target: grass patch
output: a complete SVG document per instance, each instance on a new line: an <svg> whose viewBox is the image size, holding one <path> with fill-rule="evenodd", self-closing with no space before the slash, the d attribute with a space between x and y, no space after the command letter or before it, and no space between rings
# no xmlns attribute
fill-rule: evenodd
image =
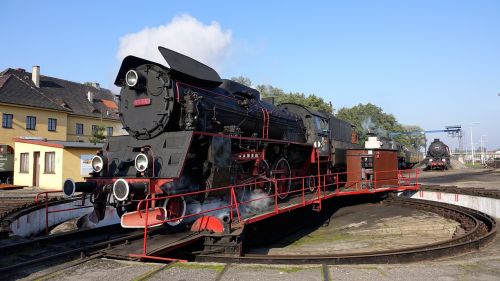
<svg viewBox="0 0 500 281"><path fill-rule="evenodd" d="M223 264L206 264L190 262L178 262L171 266L174 267L189 269L204 269L213 270L219 272L220 272L224 269L225 265Z"/></svg>
<svg viewBox="0 0 500 281"><path fill-rule="evenodd" d="M264 270L262 269L273 270L288 273L292 273L304 270L306 268L298 267L276 267L261 265L252 265L248 266L245 266L245 268L256 270Z"/></svg>
<svg viewBox="0 0 500 281"><path fill-rule="evenodd" d="M344 233L326 234L316 233L318 234L305 236L295 241L290 245L293 246L301 246L314 243L332 242L344 240L349 239L352 235L348 233Z"/></svg>

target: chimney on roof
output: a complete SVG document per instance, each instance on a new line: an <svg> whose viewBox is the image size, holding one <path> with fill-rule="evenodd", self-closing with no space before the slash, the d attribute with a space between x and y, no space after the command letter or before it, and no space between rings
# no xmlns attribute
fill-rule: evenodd
<svg viewBox="0 0 500 281"><path fill-rule="evenodd" d="M87 98L89 102L93 103L93 93L90 91L88 91L87 94Z"/></svg>
<svg viewBox="0 0 500 281"><path fill-rule="evenodd" d="M100 84L95 82L94 83L93 81L92 86L98 90L100 90Z"/></svg>
<svg viewBox="0 0 500 281"><path fill-rule="evenodd" d="M40 66L33 66L32 71L32 80L37 88L41 87L40 86Z"/></svg>

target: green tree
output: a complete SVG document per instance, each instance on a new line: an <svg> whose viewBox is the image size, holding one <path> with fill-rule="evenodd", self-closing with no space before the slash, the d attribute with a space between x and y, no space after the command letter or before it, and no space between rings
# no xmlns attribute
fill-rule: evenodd
<svg viewBox="0 0 500 281"><path fill-rule="evenodd" d="M359 137L359 143L361 144L366 141L368 132L381 136L388 136L388 132L399 132L403 131L402 125L398 123L395 117L391 114L384 113L381 108L370 103L365 104L359 104L350 108L341 108L337 113L337 117L346 121L347 121L356 126L356 131Z"/></svg>
<svg viewBox="0 0 500 281"><path fill-rule="evenodd" d="M230 80L237 82L246 86L250 87L252 86L252 82L248 77L242 76L239 76L235 77L231 77Z"/></svg>
<svg viewBox="0 0 500 281"><path fill-rule="evenodd" d="M92 143L96 144L97 143L104 143L106 139L105 132L105 126L99 125L97 125L97 126L93 128L93 131L91 137L89 137L89 141Z"/></svg>
<svg viewBox="0 0 500 281"><path fill-rule="evenodd" d="M420 149L425 147L425 135L421 133L416 133L424 131L420 126L412 125L405 125L403 126L404 132L414 132L411 134L405 135L401 135L401 137L405 143L401 143L403 144L407 147L412 149L416 151L419 151Z"/></svg>
<svg viewBox="0 0 500 281"><path fill-rule="evenodd" d="M347 121L356 126L356 131L359 137L359 143L362 144L367 138L367 133L373 133L379 136L389 137L389 133L394 132L408 132L423 131L423 129L418 126L410 125L406 126L399 123L394 116L394 115L386 113L379 107L370 103L365 104L359 104L350 108L342 108L338 111L337 116L339 118ZM401 134L394 137L394 140L409 149L412 149L418 152L425 144L425 137L421 134Z"/></svg>

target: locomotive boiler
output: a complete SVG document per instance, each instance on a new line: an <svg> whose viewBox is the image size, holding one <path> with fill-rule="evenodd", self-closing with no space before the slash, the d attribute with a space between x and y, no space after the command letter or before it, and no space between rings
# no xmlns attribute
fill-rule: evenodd
<svg viewBox="0 0 500 281"><path fill-rule="evenodd" d="M120 214L135 211L138 201L151 196L160 195L186 194L195 191L207 191L195 196L180 196L161 202L167 219L180 217L186 214L187 205L194 201L202 202L212 195L227 200L227 194L209 191L223 186L256 182L255 188L269 194L277 191L267 182L271 179L286 179L295 176L311 176L307 183L313 191L315 187L314 175L345 168L345 150L356 146L353 142L353 131L350 124L324 112L317 112L296 104L284 104L277 106L262 100L257 90L230 80L222 79L215 70L191 58L160 46L159 51L170 67L133 56L124 58L114 83L121 88L119 99L119 116L128 135L111 137L92 160L93 173L82 182L65 181L63 191L67 196L79 192L91 193L96 215L102 220L105 206L114 206ZM289 191L294 188L291 180L281 180L276 184L280 199L285 199ZM240 201L246 198L250 190L243 190L237 194ZM181 219L168 222L172 227L181 223Z"/></svg>
<svg viewBox="0 0 500 281"><path fill-rule="evenodd" d="M434 141L430 144L428 149L425 160L427 170L431 170L436 169L445 170L450 167L450 154L449 147L445 144L439 139L434 139Z"/></svg>

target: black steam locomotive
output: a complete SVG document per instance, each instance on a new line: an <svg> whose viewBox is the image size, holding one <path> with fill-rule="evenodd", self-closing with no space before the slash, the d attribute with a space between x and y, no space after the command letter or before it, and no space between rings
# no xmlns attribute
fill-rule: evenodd
<svg viewBox="0 0 500 281"><path fill-rule="evenodd" d="M435 170L433 169L445 170L450 167L450 151L448 146L438 139L434 139L434 140L430 145L427 151L425 161L427 170Z"/></svg>
<svg viewBox="0 0 500 281"><path fill-rule="evenodd" d="M137 202L147 196L180 194L207 190L202 195L215 188L270 179L284 179L297 176L311 176L307 183L312 191L315 186L314 177L318 172L325 173L346 169L346 149L355 147L352 126L328 113L314 111L298 104L283 104L276 106L261 99L257 90L230 80L221 79L213 69L191 58L159 46L160 53L168 63L169 67L130 55L124 59L114 84L121 87L119 112L124 128L130 135L111 137L92 161L93 173L83 182L65 181L63 191L68 195L78 192L92 193L96 213L102 219L106 205L115 206L120 214L136 209ZM191 197L183 196L162 202L169 219L185 215L188 202L205 200L204 196L197 195ZM278 182L278 192L281 199L294 187L291 181L283 180ZM276 190L267 184L261 184L256 187L270 194ZM181 220L167 223L177 225Z"/></svg>

